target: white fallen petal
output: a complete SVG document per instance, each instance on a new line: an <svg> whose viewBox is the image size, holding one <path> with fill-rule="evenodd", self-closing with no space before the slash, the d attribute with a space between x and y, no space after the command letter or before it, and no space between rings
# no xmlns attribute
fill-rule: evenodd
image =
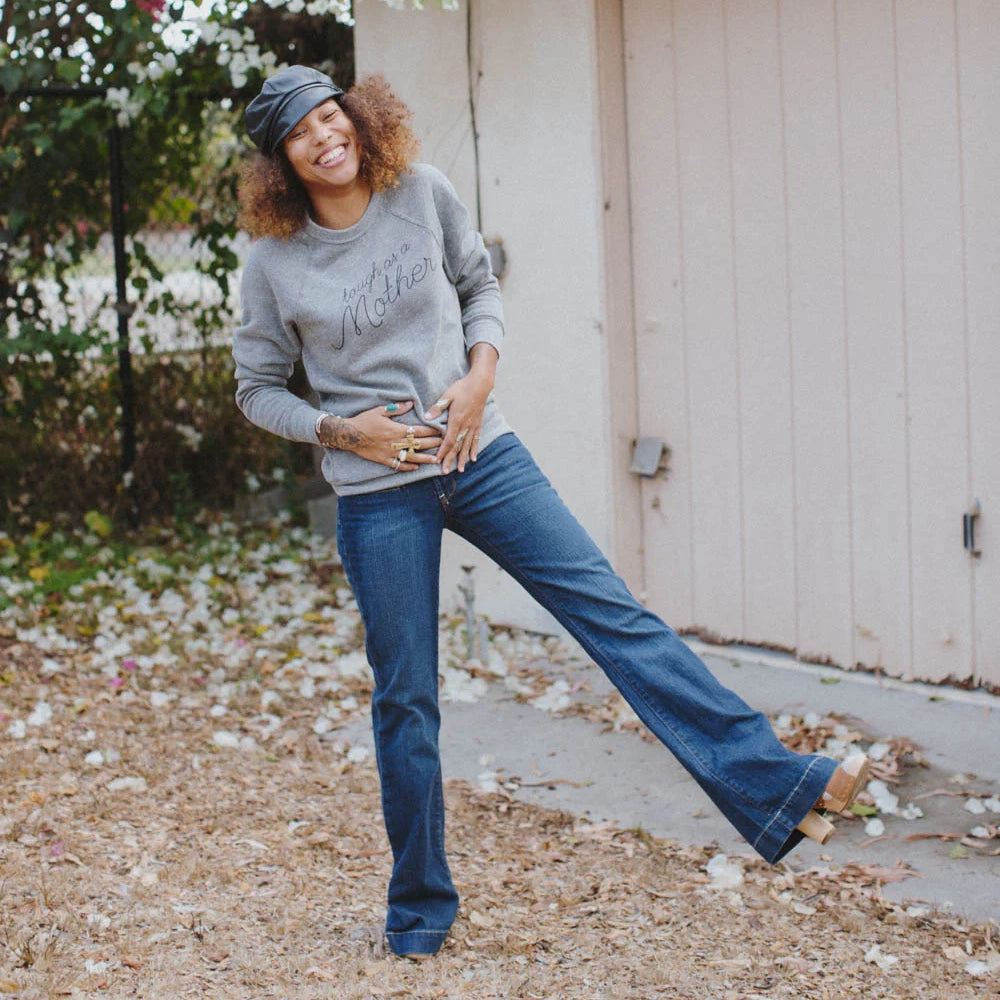
<svg viewBox="0 0 1000 1000"><path fill-rule="evenodd" d="M39 727L46 725L52 718L52 708L47 702L41 701L36 706L34 710L28 717L26 721L28 726Z"/></svg>
<svg viewBox="0 0 1000 1000"><path fill-rule="evenodd" d="M1000 813L1000 799L994 795L982 800L983 805L992 812Z"/></svg>
<svg viewBox="0 0 1000 1000"><path fill-rule="evenodd" d="M970 813L976 815L985 813L987 811L986 807L980 799L976 798L969 798L964 805L964 809Z"/></svg>
<svg viewBox="0 0 1000 1000"><path fill-rule="evenodd" d="M127 776L115 779L108 783L107 788L110 791L127 791L144 792L148 790L148 786L145 777Z"/></svg>
<svg viewBox="0 0 1000 1000"><path fill-rule="evenodd" d="M359 763L367 760L370 754L369 750L365 746L351 746L346 755L348 760L355 763Z"/></svg>
<svg viewBox="0 0 1000 1000"><path fill-rule="evenodd" d="M499 791L499 785L496 772L490 771L483 771L478 776L477 781L479 788L485 792L494 793Z"/></svg>
<svg viewBox="0 0 1000 1000"><path fill-rule="evenodd" d="M965 965L964 971L974 977L978 977L986 975L991 970L988 964L979 960L975 960Z"/></svg>
<svg viewBox="0 0 1000 1000"><path fill-rule="evenodd" d="M868 782L867 791L873 796L875 805L881 814L892 815L897 814L899 810L899 801L898 796L891 792L887 784L879 779Z"/></svg>
<svg viewBox="0 0 1000 1000"><path fill-rule="evenodd" d="M880 945L876 944L865 955L865 961L871 964L875 964L884 971L888 971L899 962L898 957L886 954L882 954Z"/></svg>
<svg viewBox="0 0 1000 1000"><path fill-rule="evenodd" d="M318 737L330 731L333 727L333 723L329 718L324 715L317 718L312 727L313 731Z"/></svg>
<svg viewBox="0 0 1000 1000"><path fill-rule="evenodd" d="M563 710L570 706L569 685L565 679L558 679L541 695L528 701L536 708L554 712Z"/></svg>
<svg viewBox="0 0 1000 1000"><path fill-rule="evenodd" d="M240 741L240 737L236 734L229 731L216 731L213 735L213 743L217 746L225 748L235 748L239 747Z"/></svg>
<svg viewBox="0 0 1000 1000"><path fill-rule="evenodd" d="M732 889L744 883L744 873L742 868L738 863L730 862L726 854L720 853L712 857L706 865L706 871L710 878L712 888Z"/></svg>
<svg viewBox="0 0 1000 1000"><path fill-rule="evenodd" d="M912 820L922 818L924 814L922 809L911 802L898 813L903 819Z"/></svg>
<svg viewBox="0 0 1000 1000"><path fill-rule="evenodd" d="M869 747L867 751L867 755L871 760L880 761L884 759L890 753L891 749L888 744L880 742L876 742Z"/></svg>
<svg viewBox="0 0 1000 1000"><path fill-rule="evenodd" d="M885 823L880 819L875 817L866 821L865 830L866 835L870 837L877 837L882 836L885 832Z"/></svg>
<svg viewBox="0 0 1000 1000"><path fill-rule="evenodd" d="M977 826L969 830L970 836L978 838L989 839L991 836L989 829L983 826Z"/></svg>
<svg viewBox="0 0 1000 1000"><path fill-rule="evenodd" d="M105 961L95 961L92 959L87 959L85 963L85 971L89 974L94 975L104 973L108 968L108 963Z"/></svg>
<svg viewBox="0 0 1000 1000"><path fill-rule="evenodd" d="M11 722L7 729L7 734L13 739L25 739L27 732L27 725L25 721L20 719L16 719Z"/></svg>
<svg viewBox="0 0 1000 1000"><path fill-rule="evenodd" d="M84 759L86 764L93 767L101 767L105 762L105 757L102 751L98 750L93 750L86 755Z"/></svg>
<svg viewBox="0 0 1000 1000"><path fill-rule="evenodd" d="M150 703L152 708L157 709L165 707L172 700L172 696L166 692L158 691L153 691L150 695Z"/></svg>

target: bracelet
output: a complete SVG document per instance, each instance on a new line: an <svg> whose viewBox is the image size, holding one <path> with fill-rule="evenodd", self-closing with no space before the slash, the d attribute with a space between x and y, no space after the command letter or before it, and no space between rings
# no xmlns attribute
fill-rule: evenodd
<svg viewBox="0 0 1000 1000"><path fill-rule="evenodd" d="M322 412L315 422L315 434L318 442L324 447L330 447L324 443L321 436L321 424L326 417L333 417L337 420L336 415L326 412Z"/></svg>

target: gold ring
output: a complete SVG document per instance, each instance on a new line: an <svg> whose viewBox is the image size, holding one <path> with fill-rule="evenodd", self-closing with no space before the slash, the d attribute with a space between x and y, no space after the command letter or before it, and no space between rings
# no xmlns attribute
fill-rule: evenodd
<svg viewBox="0 0 1000 1000"><path fill-rule="evenodd" d="M400 464L400 460L397 456L393 461L391 467L392 471L398 471Z"/></svg>

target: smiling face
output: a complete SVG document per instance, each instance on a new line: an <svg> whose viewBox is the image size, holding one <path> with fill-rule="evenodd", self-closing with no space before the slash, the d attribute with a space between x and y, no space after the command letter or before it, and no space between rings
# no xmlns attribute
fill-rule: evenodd
<svg viewBox="0 0 1000 1000"><path fill-rule="evenodd" d="M352 122L333 99L328 99L316 107L299 121L283 140L282 147L293 169L313 200L318 195L347 192L365 184L359 179L360 150L356 132Z"/></svg>

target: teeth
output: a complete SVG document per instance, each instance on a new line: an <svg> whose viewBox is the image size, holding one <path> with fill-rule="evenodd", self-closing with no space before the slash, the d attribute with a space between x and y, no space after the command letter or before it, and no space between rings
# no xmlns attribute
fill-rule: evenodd
<svg viewBox="0 0 1000 1000"><path fill-rule="evenodd" d="M319 159L318 163L322 166L328 165L340 157L346 148L344 145L340 145L330 152Z"/></svg>

